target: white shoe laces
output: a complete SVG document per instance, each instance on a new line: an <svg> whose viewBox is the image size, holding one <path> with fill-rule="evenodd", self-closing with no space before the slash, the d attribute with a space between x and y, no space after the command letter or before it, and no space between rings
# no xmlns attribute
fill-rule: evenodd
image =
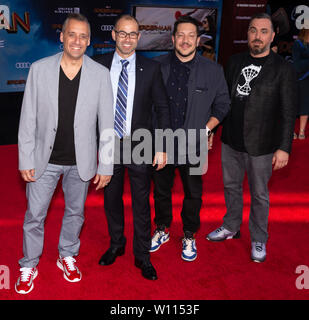
<svg viewBox="0 0 309 320"><path fill-rule="evenodd" d="M34 275L35 270L34 268L30 268L24 267L20 269L21 273L21 274L20 278L22 282L28 282L31 275Z"/></svg>
<svg viewBox="0 0 309 320"><path fill-rule="evenodd" d="M194 240L192 239L184 238L183 240L185 244L185 248L184 249L186 250L193 251L193 246Z"/></svg>
<svg viewBox="0 0 309 320"><path fill-rule="evenodd" d="M153 241L157 242L158 241L160 237L164 235L164 231L156 230L154 236L153 237Z"/></svg>
<svg viewBox="0 0 309 320"><path fill-rule="evenodd" d="M73 257L69 256L64 258L63 259L63 260L67 266L69 271L74 271L76 269L74 264L76 261Z"/></svg>

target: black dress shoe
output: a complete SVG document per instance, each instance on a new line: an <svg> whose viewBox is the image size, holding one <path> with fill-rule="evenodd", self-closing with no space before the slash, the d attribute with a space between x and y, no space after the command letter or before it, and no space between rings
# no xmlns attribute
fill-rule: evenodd
<svg viewBox="0 0 309 320"><path fill-rule="evenodd" d="M124 246L119 248L110 248L104 253L99 261L99 264L103 266L109 265L113 264L118 256L122 256L124 254L125 250Z"/></svg>
<svg viewBox="0 0 309 320"><path fill-rule="evenodd" d="M135 260L135 266L140 269L142 270L142 276L147 279L150 280L156 280L158 279L156 271L154 267L153 266L150 261L146 262L136 259Z"/></svg>

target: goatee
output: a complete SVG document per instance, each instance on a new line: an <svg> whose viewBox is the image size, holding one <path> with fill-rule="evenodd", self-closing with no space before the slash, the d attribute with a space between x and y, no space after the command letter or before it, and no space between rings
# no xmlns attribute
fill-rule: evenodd
<svg viewBox="0 0 309 320"><path fill-rule="evenodd" d="M196 52L196 48L189 52L190 53L184 54L177 49L175 47L175 51L182 57L185 58L191 55Z"/></svg>

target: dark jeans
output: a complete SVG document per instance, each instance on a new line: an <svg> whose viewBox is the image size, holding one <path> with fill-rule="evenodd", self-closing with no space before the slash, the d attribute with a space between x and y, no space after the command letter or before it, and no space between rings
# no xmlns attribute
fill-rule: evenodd
<svg viewBox="0 0 309 320"><path fill-rule="evenodd" d="M200 225L200 211L202 203L202 175L190 175L189 172L190 167L186 165L174 166L176 165L168 165L161 170L154 172L154 191L155 213L155 217L154 221L157 226L164 225L169 228L172 220L172 189L174 181L175 169L178 167L184 190L184 199L181 214L183 225L183 231L187 231L196 232Z"/></svg>
<svg viewBox="0 0 309 320"><path fill-rule="evenodd" d="M243 183L245 172L247 173L251 197L251 202L249 224L249 228L252 241L267 243L268 235L267 229L268 227L269 203L268 183L272 173L272 160L273 154L268 154L260 156L251 156L244 152L237 152L226 144L222 143L222 164L224 188L224 192L227 211L223 219L223 226L230 231L234 232L238 231L242 222L243 208Z"/></svg>

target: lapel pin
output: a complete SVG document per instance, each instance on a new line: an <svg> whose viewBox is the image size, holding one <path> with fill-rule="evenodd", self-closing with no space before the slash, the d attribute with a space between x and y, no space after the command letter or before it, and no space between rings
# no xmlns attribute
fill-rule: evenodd
<svg viewBox="0 0 309 320"><path fill-rule="evenodd" d="M143 71L143 68L140 68L140 71Z"/></svg>

